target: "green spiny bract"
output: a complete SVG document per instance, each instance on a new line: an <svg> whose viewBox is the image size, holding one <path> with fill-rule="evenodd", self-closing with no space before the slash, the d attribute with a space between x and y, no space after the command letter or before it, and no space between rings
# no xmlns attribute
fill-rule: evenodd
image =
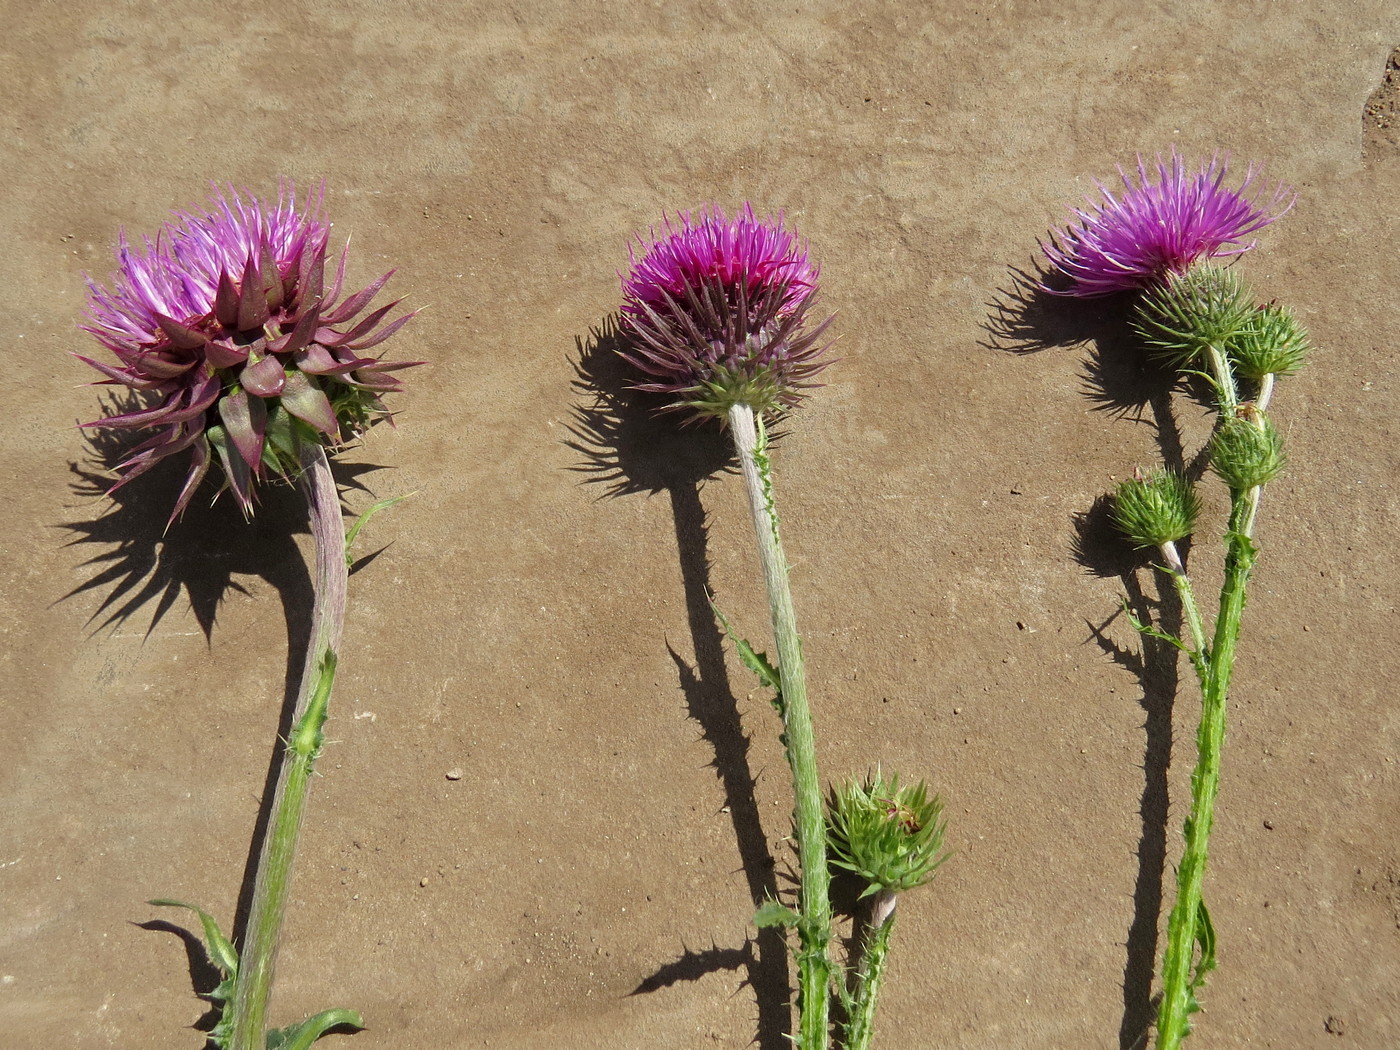
<svg viewBox="0 0 1400 1050"><path fill-rule="evenodd" d="M1140 548L1156 547L1182 539L1192 533L1201 507L1200 499L1191 481L1176 472L1159 470L1145 476L1139 472L1132 478L1122 482L1114 494L1111 515L1115 526Z"/></svg>
<svg viewBox="0 0 1400 1050"><path fill-rule="evenodd" d="M829 805L829 833L833 864L852 871L869 883L861 897L886 889L897 893L929 882L947 856L942 847L946 821L942 820L942 804L937 795L930 797L925 781L902 787L897 774L887 779L877 771L862 782L851 781L834 790Z"/></svg>
<svg viewBox="0 0 1400 1050"><path fill-rule="evenodd" d="M1250 321L1228 345L1227 350L1238 376L1257 381L1270 374L1283 376L1292 375L1300 369L1311 348L1307 332L1289 309L1273 302L1258 307Z"/></svg>
<svg viewBox="0 0 1400 1050"><path fill-rule="evenodd" d="M1223 349L1247 327L1256 311L1241 277L1232 270L1210 265L1198 265L1182 274L1172 274L1144 294L1134 312L1133 327L1153 354L1181 368L1199 367L1209 348Z"/></svg>
<svg viewBox="0 0 1400 1050"><path fill-rule="evenodd" d="M1268 483L1279 476L1287 464L1282 439L1268 417L1247 406L1243 410L1246 414L1227 417L1217 431L1210 445L1211 467L1233 490L1245 490Z"/></svg>

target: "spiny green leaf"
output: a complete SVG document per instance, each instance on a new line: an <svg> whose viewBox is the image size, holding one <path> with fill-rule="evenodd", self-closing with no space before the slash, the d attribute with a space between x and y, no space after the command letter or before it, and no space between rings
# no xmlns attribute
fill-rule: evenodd
<svg viewBox="0 0 1400 1050"><path fill-rule="evenodd" d="M1191 655L1194 651L1179 637L1160 630L1141 620L1134 614L1126 599L1122 599L1121 604L1122 608L1131 625L1141 634L1166 642Z"/></svg>
<svg viewBox="0 0 1400 1050"><path fill-rule="evenodd" d="M774 541L780 544L779 531L779 519L776 507L773 485L771 461L768 455L768 434L761 412L756 418L757 439L754 457L761 481L766 511Z"/></svg>
<svg viewBox="0 0 1400 1050"><path fill-rule="evenodd" d="M238 954L230 940L223 935L216 921L209 913L194 905L171 899L154 899L146 902L154 906L182 908L194 912L199 918L204 931L209 959L225 977L235 977L238 969Z"/></svg>
<svg viewBox="0 0 1400 1050"><path fill-rule="evenodd" d="M798 927L801 918L798 913L777 901L769 899L762 904L753 917L753 924L760 929L773 927L784 928Z"/></svg>
<svg viewBox="0 0 1400 1050"><path fill-rule="evenodd" d="M328 716L328 702L333 688L337 664L337 657L334 651L327 649L324 654L305 713L295 727L288 741L289 750L299 756L308 758L313 762L319 757L324 741L324 726Z"/></svg>
<svg viewBox="0 0 1400 1050"><path fill-rule="evenodd" d="M1205 903L1202 899L1198 904L1197 919L1195 926L1195 940L1200 952L1190 986L1193 992L1204 985L1206 976L1217 967L1216 950L1216 935Z"/></svg>
<svg viewBox="0 0 1400 1050"><path fill-rule="evenodd" d="M413 496L416 492L399 496L387 498L377 501L360 514L351 526L346 535L346 556L347 568L354 563L349 552L360 530L375 514Z"/></svg>
<svg viewBox="0 0 1400 1050"><path fill-rule="evenodd" d="M711 607L729 639L734 644L743 664L757 675L762 685L776 690L781 691L781 681L779 672L764 653L756 651L748 641L737 635L728 619L712 601Z"/></svg>
<svg viewBox="0 0 1400 1050"><path fill-rule="evenodd" d="M182 908L194 912L199 918L205 934L207 955L211 963L219 970L223 977L217 986L203 997L216 1004L222 1004L220 1019L209 1033L209 1039L217 1047L227 1050L232 1033L232 1000L239 961L237 952L229 939L223 935L215 919L201 908L187 903L171 899L154 899L147 902L154 906Z"/></svg>
<svg viewBox="0 0 1400 1050"><path fill-rule="evenodd" d="M1241 556L1246 557L1251 561L1258 555L1258 548L1250 536L1239 532L1229 532L1226 537L1227 541Z"/></svg>
<svg viewBox="0 0 1400 1050"><path fill-rule="evenodd" d="M364 1027L360 1013L347 1009L333 1009L318 1014L298 1024L279 1029L269 1030L266 1037L266 1050L306 1050L322 1035L331 1028L339 1026L348 1026L361 1031Z"/></svg>

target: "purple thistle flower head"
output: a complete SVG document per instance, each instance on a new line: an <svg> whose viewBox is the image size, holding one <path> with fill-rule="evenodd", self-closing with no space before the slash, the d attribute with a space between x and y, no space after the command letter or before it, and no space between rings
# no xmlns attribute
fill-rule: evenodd
<svg viewBox="0 0 1400 1050"><path fill-rule="evenodd" d="M392 275L392 270L361 291L341 299L348 245L328 286L324 276L330 228L321 213L324 188L298 208L294 189L287 183L274 206L233 190L213 195L208 212L185 211L137 249L119 234L117 271L107 287L88 278L88 324L81 326L117 357L115 365L76 355L107 377L99 383L123 386L146 395L150 403L136 410L87 423L83 426L153 430L117 467L119 488L169 456L189 450L192 464L170 520L181 514L216 456L243 513L252 513L255 481L270 474L286 476L296 472L304 443L335 445L387 414L379 396L403 389L392 372L420 362L387 362L363 353L396 333L413 315L382 323L399 299L359 317Z"/></svg>
<svg viewBox="0 0 1400 1050"><path fill-rule="evenodd" d="M831 343L823 338L833 318L808 326L808 313L818 299L818 268L809 261L806 246L782 220L757 220L746 202L731 220L717 206L663 220L662 231L652 228L650 245L640 239L631 252L632 271L623 278L622 333L629 346L621 355L648 377L634 389L670 395L675 400L665 408L724 418L732 406L743 403L760 413L796 406L828 361L823 359Z"/></svg>
<svg viewBox="0 0 1400 1050"><path fill-rule="evenodd" d="M1217 156L1202 162L1197 172L1189 174L1174 146L1168 159L1158 156L1154 174L1139 155L1137 184L1119 167L1123 188L1119 194L1098 182L1103 201L1088 200L1089 209L1072 209L1077 222L1041 248L1052 265L1072 280L1071 288L1055 293L1086 298L1146 287L1172 273L1184 273L1196 260L1239 255L1255 246L1244 238L1280 218L1293 204L1293 194L1280 182L1270 191L1256 184L1262 169L1251 165L1237 190L1223 186L1229 162Z"/></svg>

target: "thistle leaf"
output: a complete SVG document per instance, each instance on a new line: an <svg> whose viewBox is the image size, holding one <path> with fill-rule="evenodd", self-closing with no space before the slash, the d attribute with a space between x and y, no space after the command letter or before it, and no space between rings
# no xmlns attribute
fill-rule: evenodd
<svg viewBox="0 0 1400 1050"><path fill-rule="evenodd" d="M1190 984L1194 1012L1200 1009L1199 1004L1195 1003L1194 991L1204 986L1207 975L1216 968L1216 934L1206 906L1203 900L1199 903L1195 928L1195 941L1200 953Z"/></svg>
<svg viewBox="0 0 1400 1050"><path fill-rule="evenodd" d="M216 921L209 913L194 905L171 899L151 899L147 903L154 906L182 908L194 912L200 920L205 936L207 953L210 960L226 978L236 976L238 968L238 953L229 939L223 935Z"/></svg>
<svg viewBox="0 0 1400 1050"><path fill-rule="evenodd" d="M232 1002L239 961L237 952L230 940L224 936L213 917L197 906L171 899L154 899L146 902L154 906L182 908L194 912L199 918L204 931L208 960L222 973L222 979L217 986L203 997L221 1007L219 1020L209 1034L210 1041L221 1050L227 1050L232 1033Z"/></svg>
<svg viewBox="0 0 1400 1050"><path fill-rule="evenodd" d="M780 715L785 714L785 705L783 697L779 670L774 666L765 653L756 651L750 643L735 632L729 620L712 601L711 608L719 621L727 636L734 645L742 663L758 677L761 685L773 689L775 694L771 702Z"/></svg>
<svg viewBox="0 0 1400 1050"><path fill-rule="evenodd" d="M332 1027L347 1026L361 1031L364 1027L362 1016L357 1012L344 1008L325 1011L298 1024L279 1029L268 1030L266 1038L266 1050L306 1050L322 1035Z"/></svg>
<svg viewBox="0 0 1400 1050"><path fill-rule="evenodd" d="M770 899L764 902L755 913L752 921L757 928L795 928L800 923L800 917L798 913L777 901Z"/></svg>
<svg viewBox="0 0 1400 1050"><path fill-rule="evenodd" d="M1124 613L1133 627L1141 634L1166 642L1183 651L1194 656L1194 652L1183 640L1176 636L1160 630L1141 620L1133 613L1126 599L1122 599L1121 605Z"/></svg>
<svg viewBox="0 0 1400 1050"><path fill-rule="evenodd" d="M353 565L353 559L349 553L354 541L362 527L368 522L373 515L417 494L410 493L404 495L382 499L374 503L358 516L347 532L345 542L347 567Z"/></svg>

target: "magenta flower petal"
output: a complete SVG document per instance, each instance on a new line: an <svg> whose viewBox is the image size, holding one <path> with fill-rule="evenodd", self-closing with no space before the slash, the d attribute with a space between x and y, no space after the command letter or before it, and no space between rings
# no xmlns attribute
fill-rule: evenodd
<svg viewBox="0 0 1400 1050"><path fill-rule="evenodd" d="M123 231L118 238L118 270L107 287L88 278L88 323L82 327L113 353L118 365L80 357L112 382L142 393L147 402L129 411L84 425L164 429L116 468L124 483L168 456L193 447L192 463L174 515L179 516L216 453L239 505L251 512L254 485L268 470L285 475L296 468L298 442L334 443L387 414L377 395L390 389L380 382L358 383L354 374L365 366L408 367L416 362L383 363L356 356L339 357L335 348L358 349L377 344L399 329L413 314L383 324L394 303L348 325L382 289L390 273L339 303L348 251L343 251L329 290L324 273L330 230L321 213L323 190L300 206L289 183L275 204L231 191L214 194L207 210L180 213L154 238L133 247ZM289 440L264 441L267 421L281 404L294 417ZM331 368L299 370L305 361L331 364Z"/></svg>
<svg viewBox="0 0 1400 1050"><path fill-rule="evenodd" d="M663 220L661 231L652 229L650 245L640 240L641 256L633 248L631 272L623 278L622 334L630 346L621 355L645 376L634 388L672 396L669 407L723 418L734 404L746 404L760 412L796 406L828 361L824 359L831 342L823 340L832 318L810 326L806 317L818 299L818 268L809 261L806 245L779 219L758 220L746 202L731 220L717 206Z"/></svg>
<svg viewBox="0 0 1400 1050"><path fill-rule="evenodd" d="M1061 294L1088 298L1143 288L1171 273L1182 273L1197 260L1238 255L1254 247L1255 242L1246 238L1281 217L1293 205L1293 192L1279 182L1270 190L1258 182L1262 169L1251 165L1237 190L1224 186L1229 162L1216 155L1189 174L1174 146L1168 158L1158 157L1154 173L1139 156L1136 183L1120 168L1123 189L1118 193L1099 183L1103 201L1088 200L1088 209L1072 209L1076 222L1041 246L1052 266L1072 280L1069 289L1045 289Z"/></svg>

